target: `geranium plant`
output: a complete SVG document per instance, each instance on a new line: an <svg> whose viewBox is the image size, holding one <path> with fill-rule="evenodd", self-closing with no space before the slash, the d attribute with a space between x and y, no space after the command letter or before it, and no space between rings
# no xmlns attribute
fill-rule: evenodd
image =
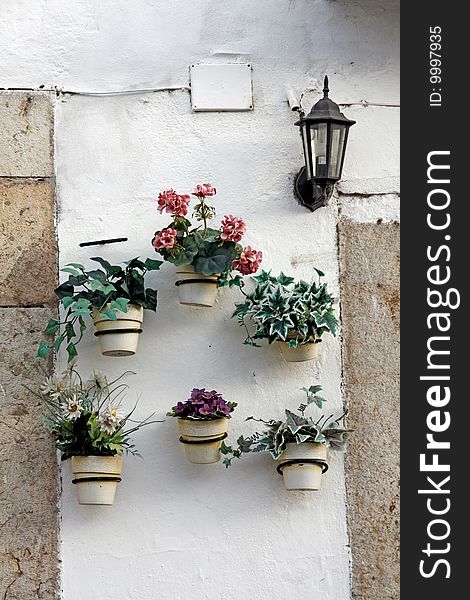
<svg viewBox="0 0 470 600"><path fill-rule="evenodd" d="M306 395L306 399L294 413L286 408L284 420L271 420L267 421L250 416L246 420L253 420L263 423L266 427L260 432L256 432L248 437L240 436L237 441L237 446L233 448L223 443L220 452L225 455L224 463L226 467L231 466L233 458L241 458L243 454L254 452L267 452L276 460L287 450L287 444L301 444L309 442L324 444L333 449L340 450L344 448L348 434L351 430L339 425L346 413L336 418L331 415L327 416L323 414L319 418L305 417L305 411L309 405L314 404L321 410L325 399L317 394L321 391L321 386L313 385L308 388L302 388Z"/></svg>
<svg viewBox="0 0 470 600"><path fill-rule="evenodd" d="M196 420L210 420L224 418L230 418L230 414L236 407L237 403L225 401L221 394L214 390L206 391L205 388L194 388L189 399L184 402L178 402L167 415L183 419Z"/></svg>
<svg viewBox="0 0 470 600"><path fill-rule="evenodd" d="M77 345L80 341L87 326L85 318L93 316L116 320L118 311L126 313L130 303L155 312L157 305L157 289L145 286L145 276L148 272L158 270L163 262L147 258L144 262L135 257L121 266L112 264L100 257L90 258L103 268L87 271L83 265L75 263L68 264L60 270L69 274L68 279L59 286L55 291L65 311L64 320L50 319L44 333L50 341L42 340L38 349L38 357L46 358L50 351L58 351L63 343L67 343L68 362L72 361L77 354Z"/></svg>
<svg viewBox="0 0 470 600"><path fill-rule="evenodd" d="M246 231L246 225L242 218L231 215L225 215L218 228L211 228L208 223L216 217L215 208L208 204L208 198L215 196L216 190L210 183L198 184L191 194L198 199L191 216L200 224L194 226L187 217L191 197L188 193L181 195L171 188L161 192L158 197L158 209L160 213L165 212L171 214L172 220L164 229L156 231L152 241L153 248L167 261L177 266L184 265L192 265L195 272L206 276L219 275L218 285L241 285L241 276L255 273L259 268L262 258L262 253L248 246L239 245ZM241 275L230 277L233 270L238 271Z"/></svg>
<svg viewBox="0 0 470 600"><path fill-rule="evenodd" d="M306 282L302 280L298 282L281 272L277 277L266 271L252 278L257 286L249 293L242 292L245 296L245 302L236 303L236 309L232 316L237 318L240 325L244 327L248 336L243 343L258 347L256 340L267 339L270 344L277 341L288 342L289 347L294 348L301 344L320 342L324 333L328 332L335 335L338 323L333 306L335 299L329 294L326 283L321 282L324 273L315 268L319 281ZM247 325L247 319L255 326L255 332L251 335Z"/></svg>
<svg viewBox="0 0 470 600"><path fill-rule="evenodd" d="M46 427L56 438L56 447L60 450L62 461L74 456L111 456L125 452L140 456L131 440L130 436L144 426L158 421L151 420L154 414L139 422L131 420L136 406L128 413L123 413L120 398L128 386L120 381L129 371L110 382L100 373L94 372L89 380L84 381L73 365L69 366L65 373L59 376L54 375L46 378L38 390L30 390L42 401L45 410L43 420Z"/></svg>

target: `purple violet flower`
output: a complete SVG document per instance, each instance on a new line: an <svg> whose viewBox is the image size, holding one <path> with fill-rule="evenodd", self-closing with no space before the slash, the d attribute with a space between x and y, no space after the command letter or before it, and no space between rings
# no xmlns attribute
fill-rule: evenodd
<svg viewBox="0 0 470 600"><path fill-rule="evenodd" d="M191 392L191 397L185 402L179 402L172 409L169 415L186 419L193 419L208 420L221 418L225 417L230 419L230 414L236 406L236 403L226 402L222 396L216 390L206 391L205 388L194 388Z"/></svg>

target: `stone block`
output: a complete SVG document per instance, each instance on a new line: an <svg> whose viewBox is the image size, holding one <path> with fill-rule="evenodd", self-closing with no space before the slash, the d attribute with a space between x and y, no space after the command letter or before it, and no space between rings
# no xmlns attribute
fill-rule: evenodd
<svg viewBox="0 0 470 600"><path fill-rule="evenodd" d="M0 436L2 449L0 455L0 597L9 600L54 600L58 598L59 574L58 541L59 537L58 506L58 474L56 454L52 437L42 425L42 407L39 400L23 386L36 387L40 378L32 367L41 332L54 313L53 309L37 308L0 308L1 335L0 340Z"/></svg>
<svg viewBox="0 0 470 600"><path fill-rule="evenodd" d="M57 257L54 224L55 209L53 180L0 179L0 306L29 306L55 302L56 298L53 292L57 281Z"/></svg>
<svg viewBox="0 0 470 600"><path fill-rule="evenodd" d="M50 177L54 176L53 155L53 114L52 94L45 92L15 92L1 91L0 96L0 177Z"/></svg>
<svg viewBox="0 0 470 600"><path fill-rule="evenodd" d="M344 220L339 223L340 269L345 395L349 410L348 425L354 429L348 449L346 460L348 503L348 518L352 551L353 598L357 600L398 600L400 596L399 581L399 416L399 225L392 223L355 223Z"/></svg>

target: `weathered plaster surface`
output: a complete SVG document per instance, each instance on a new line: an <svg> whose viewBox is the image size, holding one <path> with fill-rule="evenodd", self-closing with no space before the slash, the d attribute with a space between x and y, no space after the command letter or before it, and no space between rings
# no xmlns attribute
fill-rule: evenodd
<svg viewBox="0 0 470 600"><path fill-rule="evenodd" d="M349 510L348 514L353 558L353 597L358 600L396 600L400 597L399 582L399 379L399 226L395 224L361 224L343 220L339 227L344 348L344 377L346 401L349 407L349 424L354 429L353 442L349 447L346 464Z"/></svg>

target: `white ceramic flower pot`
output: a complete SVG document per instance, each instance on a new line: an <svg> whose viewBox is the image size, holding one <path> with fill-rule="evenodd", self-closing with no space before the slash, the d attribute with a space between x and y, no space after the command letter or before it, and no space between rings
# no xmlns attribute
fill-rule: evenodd
<svg viewBox="0 0 470 600"><path fill-rule="evenodd" d="M218 275L206 276L195 272L193 266L189 265L176 266L176 276L177 280L176 284L178 288L180 304L196 306L213 307L217 294L217 285Z"/></svg>
<svg viewBox="0 0 470 600"><path fill-rule="evenodd" d="M143 322L144 315L144 311L143 307L133 304L128 304L128 312L116 311L117 320L112 320L95 312L93 318L96 329L95 336L98 337L101 353L106 356L124 356L135 355L137 347L139 335L142 331L141 327Z"/></svg>
<svg viewBox="0 0 470 600"><path fill-rule="evenodd" d="M311 490L315 491L320 489L321 485L322 474L327 470L327 451L326 444L310 442L300 444L290 443L279 459L278 471L282 474L286 490ZM311 460L320 462L320 464L309 462Z"/></svg>
<svg viewBox="0 0 470 600"><path fill-rule="evenodd" d="M220 461L220 447L223 440L216 438L221 438L228 430L228 418L220 418L207 421L202 421L178 418L178 428L180 435L180 441L183 443L186 456L189 462L197 464L211 464ZM215 437L216 441L212 441Z"/></svg>
<svg viewBox="0 0 470 600"><path fill-rule="evenodd" d="M287 342L278 342L280 345L281 351L284 358L287 362L302 362L315 359L318 355L321 342L308 342L303 344L299 344L296 348L291 348Z"/></svg>
<svg viewBox="0 0 470 600"><path fill-rule="evenodd" d="M72 456L71 461L72 471L74 476L73 481L77 488L79 505L113 505L117 483L121 480L122 464L122 455L115 455L113 456Z"/></svg>

